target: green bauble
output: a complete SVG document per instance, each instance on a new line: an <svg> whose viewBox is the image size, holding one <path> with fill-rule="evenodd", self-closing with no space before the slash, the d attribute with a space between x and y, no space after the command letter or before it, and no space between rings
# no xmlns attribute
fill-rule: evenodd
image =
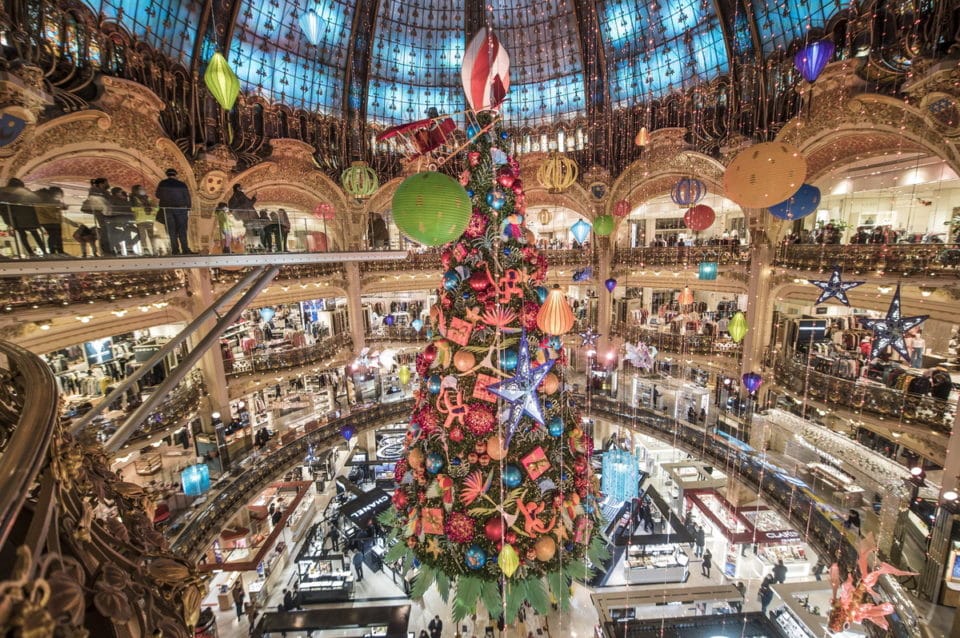
<svg viewBox="0 0 960 638"><path fill-rule="evenodd" d="M604 214L599 216L594 220L593 229L596 235L602 237L610 235L614 229L615 221L613 216Z"/></svg>
<svg viewBox="0 0 960 638"><path fill-rule="evenodd" d="M440 246L455 240L461 236L468 226L472 212L472 203L464 188L453 178L437 172L421 172L406 179L397 189L392 199L392 215L397 226L405 235L422 244L429 246Z"/></svg>

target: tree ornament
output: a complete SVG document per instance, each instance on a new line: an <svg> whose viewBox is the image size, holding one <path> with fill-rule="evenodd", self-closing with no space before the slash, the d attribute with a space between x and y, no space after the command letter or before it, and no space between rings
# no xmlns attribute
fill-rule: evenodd
<svg viewBox="0 0 960 638"><path fill-rule="evenodd" d="M646 126L640 128L637 134L634 139L635 146L642 148L649 144L650 136Z"/></svg>
<svg viewBox="0 0 960 638"><path fill-rule="evenodd" d="M508 349L501 350L499 354L499 365L501 370L505 372L511 372L516 369L518 361L517 351L511 348L506 348Z"/></svg>
<svg viewBox="0 0 960 638"><path fill-rule="evenodd" d="M355 431L354 427L350 425L346 425L342 427L340 432L344 439L348 441L354 437Z"/></svg>
<svg viewBox="0 0 960 638"><path fill-rule="evenodd" d="M541 386L542 391L547 395L554 394L558 390L560 385L558 377L552 372L545 376Z"/></svg>
<svg viewBox="0 0 960 638"><path fill-rule="evenodd" d="M449 271L444 274L443 281L443 285L445 290L452 292L456 290L459 286L461 280L457 272Z"/></svg>
<svg viewBox="0 0 960 638"><path fill-rule="evenodd" d="M731 338L736 343L740 343L744 338L749 329L744 312L738 311L733 316L728 323L727 331Z"/></svg>
<svg viewBox="0 0 960 638"><path fill-rule="evenodd" d="M528 416L538 423L544 425L544 419L536 388L550 371L555 363L552 359L534 369L530 365L529 347L525 330L520 339L518 362L515 376L486 387L486 391L507 401L510 407L505 426L505 444L508 448L523 416Z"/></svg>
<svg viewBox="0 0 960 638"><path fill-rule="evenodd" d="M432 474L437 474L444 468L444 458L439 454L435 452L428 454L425 463L425 467L426 471Z"/></svg>
<svg viewBox="0 0 960 638"><path fill-rule="evenodd" d="M336 218L335 207L329 203L323 202L316 205L313 211L314 216L321 221L332 221Z"/></svg>
<svg viewBox="0 0 960 638"><path fill-rule="evenodd" d="M365 161L354 161L341 175L341 183L345 191L350 195L356 199L366 199L375 193L379 187L379 180L375 171Z"/></svg>
<svg viewBox="0 0 960 638"><path fill-rule="evenodd" d="M457 239L467 229L472 213L472 203L461 185L451 177L437 172L422 172L409 177L397 188L392 201L392 212L394 221L402 232L415 241L428 246L439 246Z"/></svg>
<svg viewBox="0 0 960 638"><path fill-rule="evenodd" d="M418 319L414 319L411 323L411 327L415 330L415 332L419 333L423 327L423 322L421 319L417 318Z"/></svg>
<svg viewBox="0 0 960 638"><path fill-rule="evenodd" d="M706 187L701 180L692 178L681 178L671 191L671 200L680 207L691 207L698 203L705 195L707 191Z"/></svg>
<svg viewBox="0 0 960 638"><path fill-rule="evenodd" d="M807 165L805 158L797 148L781 142L768 142L752 146L739 153L727 168L724 174L724 187L726 196L746 208L765 208L787 199L799 189L806 175Z"/></svg>
<svg viewBox="0 0 960 638"><path fill-rule="evenodd" d="M453 358L454 367L460 372L466 372L472 369L476 364L476 358L471 352L462 349L457 351Z"/></svg>
<svg viewBox="0 0 960 638"><path fill-rule="evenodd" d="M561 193L570 188L577 180L579 168L575 161L553 150L541 164L537 173L537 179L540 184L554 194Z"/></svg>
<svg viewBox="0 0 960 638"><path fill-rule="evenodd" d="M508 166L503 166L497 170L497 174L496 181L502 188L511 189L516 179L512 169Z"/></svg>
<svg viewBox="0 0 960 638"><path fill-rule="evenodd" d="M564 424L562 419L558 417L554 417L550 422L548 426L548 431L551 436L555 437L559 437L563 434L564 430Z"/></svg>
<svg viewBox="0 0 960 638"><path fill-rule="evenodd" d="M613 232L615 225L615 221L613 216L604 214L597 217L594 221L593 229L596 235L600 237L604 237L608 236Z"/></svg>
<svg viewBox="0 0 960 638"><path fill-rule="evenodd" d="M465 555L465 563L468 568L475 571L482 569L486 563L487 559L487 555L485 551L477 545L473 545L467 549Z"/></svg>
<svg viewBox="0 0 960 638"><path fill-rule="evenodd" d="M715 212L711 207L701 204L690 208L684 215L684 223L686 227L697 232L708 229L715 222Z"/></svg>
<svg viewBox="0 0 960 638"><path fill-rule="evenodd" d="M876 358L888 345L897 351L905 360L910 361L911 357L906 345L905 338L908 332L925 321L930 315L902 317L900 290L899 282L885 317L881 319L875 319L859 318L860 322L865 328L874 331L874 337L871 350L870 359Z"/></svg>
<svg viewBox="0 0 960 638"><path fill-rule="evenodd" d="M411 373L409 367L404 364L399 367L397 375L401 385L405 385L409 382L411 377Z"/></svg>
<svg viewBox="0 0 960 638"><path fill-rule="evenodd" d="M488 519L484 526L484 534L487 539L496 544L502 541L506 529L506 525L503 519L500 515L498 515Z"/></svg>
<svg viewBox="0 0 960 638"><path fill-rule="evenodd" d="M502 438L498 435L493 435L488 438L486 442L486 453L494 460L499 461L506 457L507 453L507 449Z"/></svg>
<svg viewBox="0 0 960 638"><path fill-rule="evenodd" d="M552 536L541 536L535 543L534 548L537 559L544 562L551 560L556 555L556 543Z"/></svg>
<svg viewBox="0 0 960 638"><path fill-rule="evenodd" d="M431 375L428 380L427 386L428 390L431 394L439 394L441 389L441 385L442 381L439 375Z"/></svg>
<svg viewBox="0 0 960 638"><path fill-rule="evenodd" d="M839 265L834 265L831 276L829 280L808 280L808 283L813 284L822 290L814 305L819 305L834 297L846 306L850 305L846 292L867 282L863 281L845 282L841 281L841 269Z"/></svg>
<svg viewBox="0 0 960 638"><path fill-rule="evenodd" d="M504 467L503 476L504 485L508 488L512 489L519 486L522 481L523 476L519 468L514 465L508 465Z"/></svg>
<svg viewBox="0 0 960 638"><path fill-rule="evenodd" d="M497 563L503 573L507 578L511 578L516 572L519 566L519 557L514 547L510 544L504 544L499 553Z"/></svg>
<svg viewBox="0 0 960 638"><path fill-rule="evenodd" d="M486 203L495 210L499 211L505 204L507 200L506 194L498 188L495 188L488 192L486 196Z"/></svg>
<svg viewBox="0 0 960 638"><path fill-rule="evenodd" d="M555 286L549 293L546 301L540 309L536 317L537 325L540 329L549 335L560 336L567 333L574 325L575 319L571 308L559 286Z"/></svg>
<svg viewBox="0 0 960 638"><path fill-rule="evenodd" d="M240 81L229 65L225 57L216 51L208 62L203 81L213 97L223 109L228 111L232 109L240 93Z"/></svg>

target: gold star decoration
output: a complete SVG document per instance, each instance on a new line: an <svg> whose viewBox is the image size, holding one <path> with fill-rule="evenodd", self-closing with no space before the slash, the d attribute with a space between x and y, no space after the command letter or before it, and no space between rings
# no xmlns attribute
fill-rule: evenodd
<svg viewBox="0 0 960 638"><path fill-rule="evenodd" d="M438 543L437 537L431 536L428 541L425 551L430 554L434 557L434 559L438 558L443 552Z"/></svg>
<svg viewBox="0 0 960 638"><path fill-rule="evenodd" d="M480 313L481 309L478 307L473 307L467 309L465 313L465 317L466 321L472 323L476 323L480 321L481 317Z"/></svg>

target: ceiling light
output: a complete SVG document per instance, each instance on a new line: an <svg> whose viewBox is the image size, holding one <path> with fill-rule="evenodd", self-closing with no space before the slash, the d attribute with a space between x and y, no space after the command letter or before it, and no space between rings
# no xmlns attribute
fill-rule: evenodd
<svg viewBox="0 0 960 638"><path fill-rule="evenodd" d="M960 496L957 491L953 489L950 489L943 492L942 496L945 501L952 502L957 500Z"/></svg>
<svg viewBox="0 0 960 638"><path fill-rule="evenodd" d="M88 323L92 320L93 316L91 315L82 315L76 317L77 320L84 324Z"/></svg>
<svg viewBox="0 0 960 638"><path fill-rule="evenodd" d="M877 286L877 290L882 294L889 294L892 289L891 286L883 285L879 285L881 286Z"/></svg>
<svg viewBox="0 0 960 638"><path fill-rule="evenodd" d="M111 311L112 314L117 317L122 317L126 315L128 311L125 309L121 309L123 310L115 310Z"/></svg>
<svg viewBox="0 0 960 638"><path fill-rule="evenodd" d="M919 288L921 296L926 297L930 297L936 289L933 287L920 285Z"/></svg>

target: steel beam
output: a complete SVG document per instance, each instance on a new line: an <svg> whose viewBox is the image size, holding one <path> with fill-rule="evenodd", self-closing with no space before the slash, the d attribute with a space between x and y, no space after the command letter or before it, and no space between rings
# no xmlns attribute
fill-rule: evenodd
<svg viewBox="0 0 960 638"><path fill-rule="evenodd" d="M195 365L210 347L218 342L221 334L238 319L244 309L278 273L279 268L274 266L265 270L240 299L215 325L155 390L124 422L105 444L104 449L109 453L116 452L126 441L135 429Z"/></svg>
<svg viewBox="0 0 960 638"><path fill-rule="evenodd" d="M0 277L9 276L71 274L95 272L110 272L258 266L277 266L328 263L399 261L406 259L409 254L405 251L356 251L352 252L236 254L214 255L183 255L159 257L126 257L83 259L39 259L0 261Z"/></svg>

